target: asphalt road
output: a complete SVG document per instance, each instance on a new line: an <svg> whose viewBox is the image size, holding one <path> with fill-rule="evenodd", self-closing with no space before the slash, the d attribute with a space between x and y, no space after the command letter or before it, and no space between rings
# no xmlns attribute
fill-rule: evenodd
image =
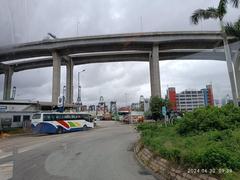
<svg viewBox="0 0 240 180"><path fill-rule="evenodd" d="M69 133L58 135L32 136L34 135L19 137L0 139L0 180L12 179L21 180L102 180L154 180L155 178L142 168L137 162L134 157L133 150L133 144L138 139L138 135L132 126L126 125L122 125L116 122L99 122L100 127L93 130L81 132Z"/></svg>

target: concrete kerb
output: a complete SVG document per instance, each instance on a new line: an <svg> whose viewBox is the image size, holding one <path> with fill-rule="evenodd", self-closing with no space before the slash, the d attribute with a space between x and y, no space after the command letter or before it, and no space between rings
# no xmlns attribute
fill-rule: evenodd
<svg viewBox="0 0 240 180"><path fill-rule="evenodd" d="M133 149L134 154L134 158L137 162L138 164L142 169L147 171L147 172L153 176L158 180L163 180L159 175L152 170L141 161L138 156L137 157L138 152L136 152L136 147L140 141L139 141L135 143Z"/></svg>
<svg viewBox="0 0 240 180"><path fill-rule="evenodd" d="M217 180L217 178L215 177L210 176L206 174L189 174L180 167L175 166L170 162L165 159L161 158L161 157L156 155L147 148L140 142L142 141L139 141L134 144L134 156L142 168L146 169L149 172L157 179L167 179L171 180L175 179L184 180L189 180L193 179L198 180L204 180L208 179Z"/></svg>

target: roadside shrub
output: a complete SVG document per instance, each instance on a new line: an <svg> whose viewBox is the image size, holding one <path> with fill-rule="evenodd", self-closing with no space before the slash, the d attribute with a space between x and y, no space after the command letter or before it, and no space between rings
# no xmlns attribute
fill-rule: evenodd
<svg viewBox="0 0 240 180"><path fill-rule="evenodd" d="M194 111L186 113L181 119L178 124L177 130L179 134L184 135L196 134L209 131L215 130L236 129L234 128L240 127L240 108L236 107L232 105L227 105L221 108L215 107L210 107L195 109Z"/></svg>
<svg viewBox="0 0 240 180"><path fill-rule="evenodd" d="M155 153L160 155L161 157L169 160L185 168L193 168L212 169L225 168L232 169L238 178L240 180L240 109L231 105L228 105L221 108L210 107L197 109L192 112L186 113L183 118L179 120L176 124L169 126L165 126L160 123L145 123L138 125L137 129L141 132L141 139L144 145L145 145Z"/></svg>
<svg viewBox="0 0 240 180"><path fill-rule="evenodd" d="M181 151L178 149L172 149L174 150L170 150L169 153L169 159L176 162L180 162L181 156Z"/></svg>
<svg viewBox="0 0 240 180"><path fill-rule="evenodd" d="M156 121L161 118L161 113L162 105L163 107L165 103L163 99L158 96L152 96L150 100L150 109L152 116L152 118Z"/></svg>
<svg viewBox="0 0 240 180"><path fill-rule="evenodd" d="M159 129L160 126L161 128L161 124L157 123L142 123L138 125L137 128L138 131L150 130L154 130L152 131Z"/></svg>
<svg viewBox="0 0 240 180"><path fill-rule="evenodd" d="M209 136L208 140L213 141L219 142L220 141L228 141L233 137L232 132L232 130L228 129L227 130L221 131L214 131L209 134Z"/></svg>
<svg viewBox="0 0 240 180"><path fill-rule="evenodd" d="M215 168L230 168L234 170L239 168L240 166L238 165L240 165L237 158L234 158L231 153L226 150L227 149L216 147L210 147L199 157L200 167L203 168L209 168L207 169Z"/></svg>
<svg viewBox="0 0 240 180"><path fill-rule="evenodd" d="M144 112L145 119L152 119L152 113L149 109L148 111Z"/></svg>

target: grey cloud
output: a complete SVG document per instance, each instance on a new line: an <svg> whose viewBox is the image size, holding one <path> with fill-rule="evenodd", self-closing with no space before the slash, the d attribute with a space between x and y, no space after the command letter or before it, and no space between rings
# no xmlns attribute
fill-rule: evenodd
<svg viewBox="0 0 240 180"><path fill-rule="evenodd" d="M161 76L164 87L169 86L177 86L177 91L181 91L190 88L195 89L200 88L198 89L204 88L206 84L213 83L215 97L220 98L230 93L230 87L227 70L226 66L226 62L222 62L200 61L186 61L172 62L167 62L161 63L162 71ZM176 74L173 72L176 72L176 69L179 69Z"/></svg>
<svg viewBox="0 0 240 180"><path fill-rule="evenodd" d="M82 0L40 0L27 0L21 1L13 0L11 1L5 0L0 1L0 46L13 43L13 39L18 43L31 41L42 40L48 32L52 32L60 38L64 37L81 36L100 34L105 34L124 33L144 31L171 31L194 30L219 30L218 23L212 20L202 22L197 26L192 25L189 18L193 11L198 8L205 8L211 6L216 6L217 1L201 0L196 1L188 0L183 1L175 0L168 1L160 0L100 0L90 0L86 1ZM81 82L83 89L83 101L87 103L95 103L102 94L107 101L116 100L122 104L126 104L126 95L128 103L134 101L138 101L140 95L150 97L149 71L149 67L147 63L132 63L113 63L93 64L77 66L74 69L74 101L77 97L77 72L82 69L87 69L81 76ZM205 84L212 81L216 97L222 97L230 93L230 87L225 62L220 62L200 61L196 62L188 61L166 61L160 63L162 89L162 93L165 94L167 86L176 86L178 92L187 88L203 88ZM28 99L51 100L51 84L52 72L51 68L45 68L43 69L20 72L15 74L13 78L13 85L17 86L17 98ZM227 21L235 20L239 15L239 9L235 9L229 8L229 12L226 18ZM65 86L66 74L65 67L62 67L62 74L61 87ZM0 75L0 96L2 97L4 75ZM78 34L77 33L77 25L79 21ZM141 26L141 17L142 19L142 29Z"/></svg>
<svg viewBox="0 0 240 180"><path fill-rule="evenodd" d="M32 88L40 88L46 84L50 79L52 75L53 74L49 71L52 71L52 68L42 68L40 69L30 70L14 73L13 78L12 85L23 89L28 88L28 87L30 84Z"/></svg>

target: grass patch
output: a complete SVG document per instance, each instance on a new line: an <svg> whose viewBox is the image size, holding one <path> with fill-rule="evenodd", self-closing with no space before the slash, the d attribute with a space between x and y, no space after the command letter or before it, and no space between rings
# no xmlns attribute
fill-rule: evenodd
<svg viewBox="0 0 240 180"><path fill-rule="evenodd" d="M159 123L143 123L137 127L141 134L141 141L149 148L157 154L185 168L213 169L231 169L234 173L223 173L222 175L216 174L225 178L223 179L240 179L240 129L239 125L240 117L238 118L239 109L229 109L231 112L225 110L230 107L224 107L223 109L215 110L213 114L209 108L204 109L196 110L195 112L188 113L174 125L166 127ZM222 115L216 116L220 110L220 114L224 111L224 118ZM200 121L197 116L192 116L196 114L196 111L200 117ZM187 127L184 123L187 123L191 128ZM208 120L205 119L207 113ZM179 130L183 127L184 131ZM209 127L205 124L212 125ZM213 122L221 122L219 123L211 123ZM231 122L233 124L227 124Z"/></svg>

